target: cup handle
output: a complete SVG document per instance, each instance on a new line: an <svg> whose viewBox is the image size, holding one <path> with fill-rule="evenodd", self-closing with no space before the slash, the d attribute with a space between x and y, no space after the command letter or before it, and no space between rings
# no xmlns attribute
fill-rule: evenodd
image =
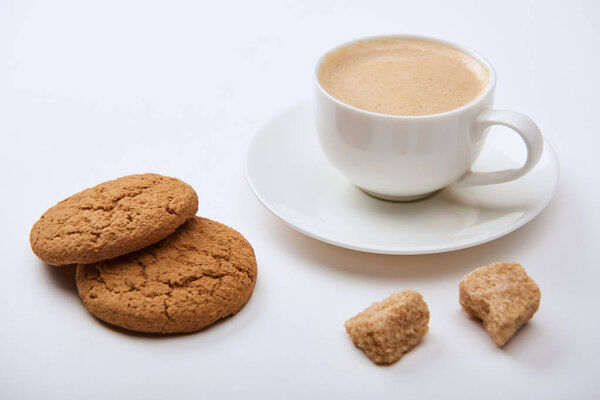
<svg viewBox="0 0 600 400"><path fill-rule="evenodd" d="M507 182L518 178L524 175L528 172L538 163L543 151L544 141L541 132L535 123L528 117L522 114L516 112L501 110L488 110L482 112L477 119L477 123L480 129L485 129L494 125L502 125L510 128L520 135L524 142L527 148L527 159L521 168L497 171L493 172L478 172L468 171L456 184L460 186L465 186L486 185Z"/></svg>

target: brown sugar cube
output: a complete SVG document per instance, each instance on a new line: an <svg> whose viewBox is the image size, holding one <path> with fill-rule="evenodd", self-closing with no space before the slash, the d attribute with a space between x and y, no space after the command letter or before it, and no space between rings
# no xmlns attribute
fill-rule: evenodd
<svg viewBox="0 0 600 400"><path fill-rule="evenodd" d="M501 262L478 268L464 276L459 285L459 300L464 312L483 321L483 325L496 344L501 348L508 341L523 324L532 318L539 306L541 295L539 287L527 274L523 267L517 263L509 263Z"/></svg>
<svg viewBox="0 0 600 400"><path fill-rule="evenodd" d="M390 364L399 360L403 354L409 351L419 343L428 331L428 324L430 316L427 305L423 300L422 295L412 290L406 290L391 295L379 303L374 303L363 311L345 322L345 328L355 345L362 350L374 362L378 364Z"/></svg>

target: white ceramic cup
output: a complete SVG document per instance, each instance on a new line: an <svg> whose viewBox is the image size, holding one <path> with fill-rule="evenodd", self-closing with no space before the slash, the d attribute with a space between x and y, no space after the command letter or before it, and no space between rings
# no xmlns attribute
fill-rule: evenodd
<svg viewBox="0 0 600 400"><path fill-rule="evenodd" d="M381 114L360 109L337 100L323 89L317 77L324 55L317 64L315 74L315 117L320 144L328 160L352 183L373 196L392 201L410 201L425 197L451 184L468 185L484 185L501 183L517 179L531 170L540 159L543 149L543 137L535 123L525 115L515 112L492 109L496 78L495 71L488 61L473 51L441 40L418 36L395 35L358 39L362 41L383 38L404 38L428 40L451 46L475 58L490 71L489 85L475 100L459 108L443 113L419 116L402 116ZM471 168L482 150L489 128L494 125L503 125L509 127L521 136L527 149L527 159L522 168L492 172L472 172ZM353 40L331 50L351 45Z"/></svg>

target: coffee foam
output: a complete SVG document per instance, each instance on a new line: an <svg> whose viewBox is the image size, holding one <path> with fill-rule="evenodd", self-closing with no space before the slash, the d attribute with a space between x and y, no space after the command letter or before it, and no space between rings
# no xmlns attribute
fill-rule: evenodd
<svg viewBox="0 0 600 400"><path fill-rule="evenodd" d="M383 38L356 42L327 54L318 70L318 80L325 91L342 102L365 110L383 114L411 116L437 114L459 108L473 101L488 87L490 79L490 71L475 58L452 47L433 41L417 39Z"/></svg>

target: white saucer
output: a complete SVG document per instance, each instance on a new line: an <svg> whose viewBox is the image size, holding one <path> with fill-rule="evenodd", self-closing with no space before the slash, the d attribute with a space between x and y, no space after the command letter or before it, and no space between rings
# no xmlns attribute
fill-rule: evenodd
<svg viewBox="0 0 600 400"><path fill-rule="evenodd" d="M274 214L296 230L320 240L343 247L367 252L391 254L421 254L442 252L469 247L492 240L507 234L527 223L547 206L554 194L558 177L558 166L556 156L547 141L540 162L532 171L520 179L502 184L474 187L448 187L427 199L411 203L393 203L373 198L351 184L328 163L319 146L313 120L311 103L304 102L289 109L276 117L258 131L249 148L246 164L246 173L249 184L260 201ZM517 134L496 134L492 129L484 149L473 169L481 171L490 171L518 167L525 159L525 149Z"/></svg>

